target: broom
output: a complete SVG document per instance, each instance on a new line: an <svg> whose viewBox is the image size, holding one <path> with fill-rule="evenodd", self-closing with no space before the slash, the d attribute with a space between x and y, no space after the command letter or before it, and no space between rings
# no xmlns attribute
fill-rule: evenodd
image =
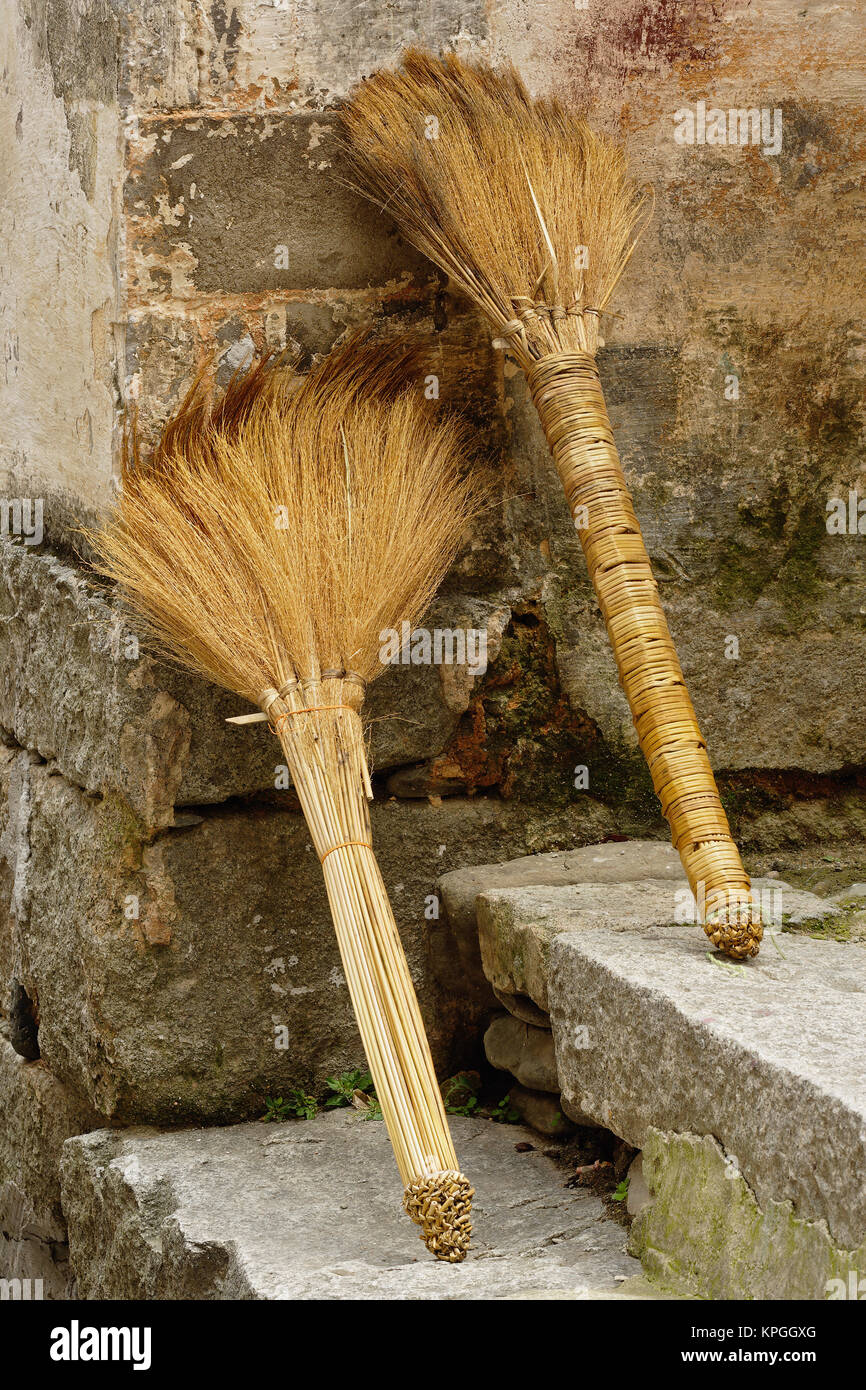
<svg viewBox="0 0 866 1390"><path fill-rule="evenodd" d="M647 201L628 178L623 151L555 100L532 100L516 72L408 50L398 72L382 71L367 80L341 112L350 161L363 192L386 208L407 236L482 308L502 343L524 371L569 502L644 755L711 942L734 959L757 955L762 934L759 912L730 830L666 621L607 415L596 359L599 320L634 250Z"/></svg>
<svg viewBox="0 0 866 1390"><path fill-rule="evenodd" d="M405 384L418 359L402 343L374 346L363 333L304 376L260 363L234 379L216 405L201 376L194 384L145 468L136 444L127 452L118 509L96 541L99 572L117 581L160 653L260 706L260 714L239 716L241 724L266 717L278 736L322 869L348 986L369 1066L405 1189L404 1204L431 1253L452 1263L464 1259L469 1242L472 1189L458 1166L417 1000L372 844L368 800L372 795L360 715L366 684L381 673L379 631L419 619L456 552L479 491L460 474L466 442L461 427L450 421L430 422L416 391Z"/></svg>

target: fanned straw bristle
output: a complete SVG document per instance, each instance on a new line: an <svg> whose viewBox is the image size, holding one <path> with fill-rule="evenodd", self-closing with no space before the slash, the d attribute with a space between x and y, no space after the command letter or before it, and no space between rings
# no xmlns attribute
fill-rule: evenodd
<svg viewBox="0 0 866 1390"><path fill-rule="evenodd" d="M266 686L279 687L288 676L315 677L321 669L351 669L369 682L381 673L379 632L420 617L453 559L478 489L465 473L466 440L462 425L427 414L418 385L406 385L418 363L403 342L374 345L361 335L300 378L290 368L256 366L234 380L216 403L200 378L165 431L149 465L127 460L117 514L97 540L101 572L119 583L161 651L213 681L255 702Z"/></svg>
<svg viewBox="0 0 866 1390"><path fill-rule="evenodd" d="M449 274L486 313L500 333L529 305L543 304L568 316L564 321L542 315L526 325L526 339L514 338L517 351L531 356L583 345L583 313L603 311L631 255L647 199L629 178L623 150L555 99L532 100L513 67L493 68L409 49L397 71L380 71L367 80L341 111L351 165L364 192L387 209L413 242Z"/></svg>
<svg viewBox="0 0 866 1390"><path fill-rule="evenodd" d="M401 343L375 346L362 333L301 379L288 369L254 366L213 403L203 378L197 379L147 466L131 450L117 513L96 542L102 572L117 581L163 653L259 705L277 734L320 861L353 1008L405 1188L404 1205L437 1259L462 1261L469 1243L472 1188L460 1174L414 988L372 846L368 801L372 794L360 715L365 685L381 673L380 632L420 618L453 557L478 494L464 475L465 440L459 424L429 417L422 402L417 359Z"/></svg>

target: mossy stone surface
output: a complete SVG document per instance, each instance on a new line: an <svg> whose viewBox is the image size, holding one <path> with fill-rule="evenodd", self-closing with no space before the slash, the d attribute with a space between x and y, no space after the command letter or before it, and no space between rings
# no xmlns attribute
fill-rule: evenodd
<svg viewBox="0 0 866 1390"><path fill-rule="evenodd" d="M628 1248L641 1259L649 1279L660 1278L709 1299L778 1299L823 1300L844 1295L866 1275L866 1240L857 1250L844 1250L833 1243L825 1222L798 1218L790 1201L759 1203L740 1170L735 1156L726 1154L713 1136L664 1132L650 1128L643 1147L643 1170L653 1201L641 1211L633 1224Z"/></svg>

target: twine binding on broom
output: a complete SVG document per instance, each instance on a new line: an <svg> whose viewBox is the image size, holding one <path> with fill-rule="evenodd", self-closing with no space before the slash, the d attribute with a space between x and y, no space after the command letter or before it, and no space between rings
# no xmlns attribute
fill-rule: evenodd
<svg viewBox="0 0 866 1390"><path fill-rule="evenodd" d="M365 841L357 840L346 840L328 849L320 859L320 862L323 866L328 856L340 850L352 847L358 847L366 849L373 853L373 846Z"/></svg>

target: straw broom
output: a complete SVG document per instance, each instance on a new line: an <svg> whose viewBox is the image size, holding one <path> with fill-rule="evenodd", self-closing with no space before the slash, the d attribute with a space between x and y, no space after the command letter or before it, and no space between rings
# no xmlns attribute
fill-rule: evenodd
<svg viewBox="0 0 866 1390"><path fill-rule="evenodd" d="M472 1189L458 1166L415 992L372 845L368 800L372 795L360 714L366 685L380 673L379 632L420 618L454 556L478 492L460 473L466 443L459 425L429 420L416 390L405 385L417 362L402 344L373 346L362 334L301 379L288 369L256 367L234 380L216 405L200 378L167 428L147 467L132 448L116 513L96 540L100 571L119 583L159 652L258 705L261 713L238 718L243 723L266 717L278 736L322 869L351 1000L404 1187L404 1205L431 1252L451 1263L464 1259L469 1242Z"/></svg>
<svg viewBox="0 0 866 1390"><path fill-rule="evenodd" d="M665 619L635 511L615 446L598 372L599 320L635 248L647 201L628 178L623 151L555 100L532 100L513 67L500 70L409 50L398 72L381 71L365 82L341 112L349 157L362 191L386 208L411 241L450 276L486 315L500 341L524 371L566 493L653 783L712 943L735 959L757 954L762 934L760 916L718 794L707 752Z"/></svg>

